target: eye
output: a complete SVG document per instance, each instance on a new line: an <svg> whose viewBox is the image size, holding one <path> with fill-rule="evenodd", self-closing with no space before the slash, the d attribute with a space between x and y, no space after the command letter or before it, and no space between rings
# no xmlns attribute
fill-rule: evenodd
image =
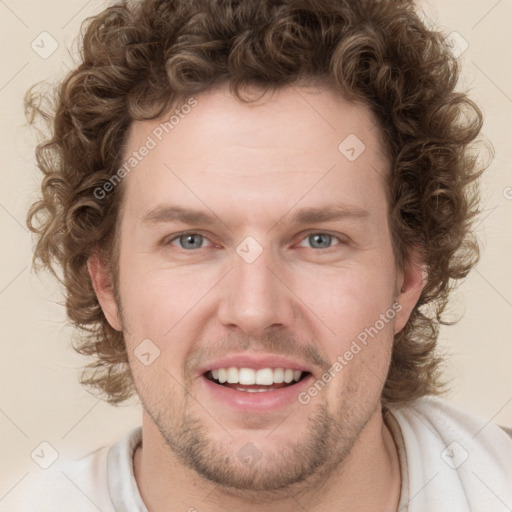
<svg viewBox="0 0 512 512"><path fill-rule="evenodd" d="M200 249L205 248L202 243L209 238L207 238L201 234L196 232L186 232L175 235L174 237L163 242L164 246L171 245L186 250ZM342 244L345 242L339 237L328 233L320 232L315 232L308 235L301 240L301 244L304 241L310 242L314 249L328 249L331 247L333 239L337 239Z"/></svg>
<svg viewBox="0 0 512 512"><path fill-rule="evenodd" d="M201 234L194 232L188 232L186 233L182 233L169 240L163 243L166 245L175 245L174 243L176 240L179 244L179 248L187 250L195 249L199 249L203 248L201 243L205 240L209 240Z"/></svg>
<svg viewBox="0 0 512 512"><path fill-rule="evenodd" d="M311 233L301 240L310 242L315 249L326 249L330 248L333 239L336 239L342 243L344 241L339 237L335 236L328 233L318 232L314 232L316 233Z"/></svg>

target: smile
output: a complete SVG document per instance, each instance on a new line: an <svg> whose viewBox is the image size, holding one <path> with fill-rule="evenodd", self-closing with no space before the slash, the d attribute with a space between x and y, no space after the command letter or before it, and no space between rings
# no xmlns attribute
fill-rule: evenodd
<svg viewBox="0 0 512 512"><path fill-rule="evenodd" d="M286 368L272 368L268 367L255 370L251 368L240 368L231 366L208 371L205 376L214 383L239 391L250 392L265 392L272 391L288 387L298 382L306 376L308 372Z"/></svg>

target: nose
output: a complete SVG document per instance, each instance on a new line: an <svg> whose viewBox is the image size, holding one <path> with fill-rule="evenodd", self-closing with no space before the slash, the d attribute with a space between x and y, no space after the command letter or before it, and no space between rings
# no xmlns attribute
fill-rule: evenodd
<svg viewBox="0 0 512 512"><path fill-rule="evenodd" d="M224 282L221 296L222 300L218 312L219 321L226 327L238 327L249 336L257 338L265 335L267 331L281 327L290 327L293 320L293 294L281 267L272 256L270 249L264 249L255 261L249 262L245 260L236 252L233 257L233 269L229 274Z"/></svg>

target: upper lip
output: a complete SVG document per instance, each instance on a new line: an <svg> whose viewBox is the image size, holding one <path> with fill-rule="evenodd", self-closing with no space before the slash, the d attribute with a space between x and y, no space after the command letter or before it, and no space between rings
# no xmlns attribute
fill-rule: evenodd
<svg viewBox="0 0 512 512"><path fill-rule="evenodd" d="M256 370L267 368L279 368L297 370L304 372L312 372L311 368L306 364L302 362L294 360L290 358L273 354L243 354L237 353L209 362L201 366L198 371L201 375L211 370L215 370L221 368L237 367L238 368L250 368Z"/></svg>

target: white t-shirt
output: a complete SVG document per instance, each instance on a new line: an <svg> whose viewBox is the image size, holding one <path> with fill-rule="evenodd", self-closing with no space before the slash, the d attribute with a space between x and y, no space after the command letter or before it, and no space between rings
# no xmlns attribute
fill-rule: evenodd
<svg viewBox="0 0 512 512"><path fill-rule="evenodd" d="M391 431L398 449L402 478L399 512L510 512L512 508L512 432L437 397L423 397L410 406L384 410L384 419ZM33 472L8 493L0 503L0 511L16 512L148 512L139 493L133 470L133 453L141 440L142 429L138 426L113 445L100 448L79 460L55 462L49 469Z"/></svg>

